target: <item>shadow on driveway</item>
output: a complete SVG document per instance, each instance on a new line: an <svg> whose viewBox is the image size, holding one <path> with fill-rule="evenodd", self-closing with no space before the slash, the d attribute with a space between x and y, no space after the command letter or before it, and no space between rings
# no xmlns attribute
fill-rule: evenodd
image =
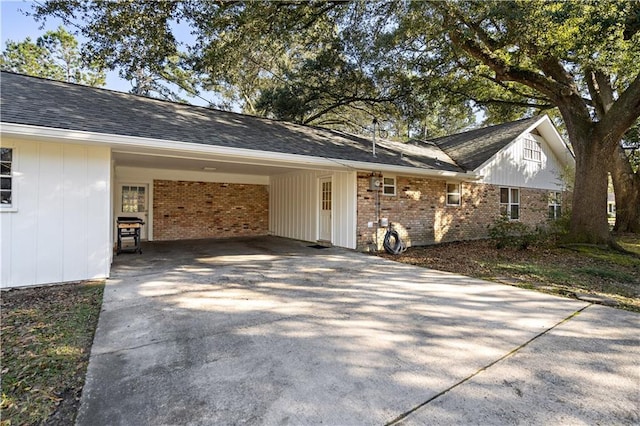
<svg viewBox="0 0 640 426"><path fill-rule="evenodd" d="M93 346L77 425L166 424L443 424L638 423L640 373L639 318L637 314L413 266L337 248L313 249L306 243L272 237L216 241L201 241L146 244L143 254L118 255L105 290L103 307Z"/></svg>

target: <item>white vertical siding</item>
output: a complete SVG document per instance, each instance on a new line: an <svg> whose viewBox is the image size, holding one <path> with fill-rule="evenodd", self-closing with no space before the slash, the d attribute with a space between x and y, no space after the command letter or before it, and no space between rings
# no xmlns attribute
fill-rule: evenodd
<svg viewBox="0 0 640 426"><path fill-rule="evenodd" d="M108 276L111 256L110 221L111 204L110 199L110 148L16 140L3 140L3 146L13 146L16 160L14 178L17 211L0 213L0 227L2 243L0 282L1 287L24 286L104 277Z"/></svg>
<svg viewBox="0 0 640 426"><path fill-rule="evenodd" d="M334 217L333 224L333 239L332 243L337 246L355 249L356 245L357 211L357 185L356 172L335 172L333 176L333 183L334 189L333 194L333 213Z"/></svg>
<svg viewBox="0 0 640 426"><path fill-rule="evenodd" d="M270 231L272 235L308 241L316 241L318 237L319 197L319 178L324 177L331 177L333 202L332 209L332 244L337 246L355 249L356 245L356 172L304 171L271 177L270 184L270 204L269 211Z"/></svg>
<svg viewBox="0 0 640 426"><path fill-rule="evenodd" d="M562 182L561 177L562 167L545 139L537 135L532 135L540 143L542 151L542 158L540 162L524 159L524 137L520 138L497 154L489 163L478 169L478 173L483 176L482 182L497 185L536 188L542 189L557 190L562 188Z"/></svg>

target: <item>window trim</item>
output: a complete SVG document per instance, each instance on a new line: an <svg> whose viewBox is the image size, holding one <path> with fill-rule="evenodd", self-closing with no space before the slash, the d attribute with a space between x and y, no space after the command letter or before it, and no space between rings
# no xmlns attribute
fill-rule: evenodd
<svg viewBox="0 0 640 426"><path fill-rule="evenodd" d="M445 200L446 206L452 206L457 207L461 206L462 196L462 194L461 183L457 182L446 182L445 187L446 191L446 196ZM449 200L449 196L451 195L457 195L458 197L458 202L456 203L450 203ZM449 185L455 185L457 189L457 192L450 192L449 189Z"/></svg>
<svg viewBox="0 0 640 426"><path fill-rule="evenodd" d="M548 206L554 208L554 214L552 218L550 212L551 214L550 208L548 218L550 220L557 220L561 217L562 213L562 191L549 191L548 198Z"/></svg>
<svg viewBox="0 0 640 426"><path fill-rule="evenodd" d="M540 141L533 135L527 135L523 137L523 159L529 161L540 163L542 162L542 146Z"/></svg>
<svg viewBox="0 0 640 426"><path fill-rule="evenodd" d="M499 200L500 210L500 214L503 215L502 210L503 206L506 206L506 214L507 218L511 221L520 221L521 215L521 197L520 188L514 187L500 187ZM502 199L502 190L506 188L508 195L508 202L503 204ZM511 218L512 207L514 206L518 206L518 218ZM513 189L517 191L517 202L513 202L512 197L512 193Z"/></svg>
<svg viewBox="0 0 640 426"><path fill-rule="evenodd" d="M397 180L396 176L382 176L382 184L381 186L382 194L386 196L396 196L397 194L397 188L396 190L397 184ZM385 184L385 179L392 179L393 181L393 185L389 185ZM387 193L386 194L385 189L391 187L393 188L393 193Z"/></svg>
<svg viewBox="0 0 640 426"><path fill-rule="evenodd" d="M11 170L11 174L3 177L9 177L11 180L11 205L4 205L0 204L0 212L18 212L18 188L16 176L16 170L18 166L18 161L17 148L12 145L3 145L2 148L7 148L12 150Z"/></svg>

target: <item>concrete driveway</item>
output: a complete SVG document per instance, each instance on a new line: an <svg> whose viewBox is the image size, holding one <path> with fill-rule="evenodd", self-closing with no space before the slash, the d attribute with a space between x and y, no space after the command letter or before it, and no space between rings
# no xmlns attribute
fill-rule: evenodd
<svg viewBox="0 0 640 426"><path fill-rule="evenodd" d="M146 247L143 255L120 255L115 261L112 278L108 281L77 421L78 425L259 424L305 425L460 424L634 424L640 423L640 315L447 273L409 266L346 250L309 248L307 243L269 237L218 242L156 243Z"/></svg>

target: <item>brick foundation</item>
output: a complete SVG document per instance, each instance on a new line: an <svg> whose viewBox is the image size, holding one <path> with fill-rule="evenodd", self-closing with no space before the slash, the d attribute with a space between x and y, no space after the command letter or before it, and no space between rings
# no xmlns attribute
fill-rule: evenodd
<svg viewBox="0 0 640 426"><path fill-rule="evenodd" d="M259 236L268 234L268 187L263 185L234 184L180 181L155 180L153 186L153 235L155 240L168 240L210 238L223 238L243 236Z"/></svg>
<svg viewBox="0 0 640 426"><path fill-rule="evenodd" d="M486 184L463 182L461 186L461 206L446 206L446 180L396 176L396 196L378 195L380 202L380 217L387 218L394 223L404 241L413 246L444 242L484 238L488 236L488 229L500 215L500 206L499 201L500 191L498 186ZM376 220L376 191L369 189L369 174L358 174L358 185L357 206L358 212L357 235L357 245L359 250L370 250L381 249L386 228L368 228L368 222ZM520 188L521 222L533 226L546 222L548 213L547 198L548 191Z"/></svg>

